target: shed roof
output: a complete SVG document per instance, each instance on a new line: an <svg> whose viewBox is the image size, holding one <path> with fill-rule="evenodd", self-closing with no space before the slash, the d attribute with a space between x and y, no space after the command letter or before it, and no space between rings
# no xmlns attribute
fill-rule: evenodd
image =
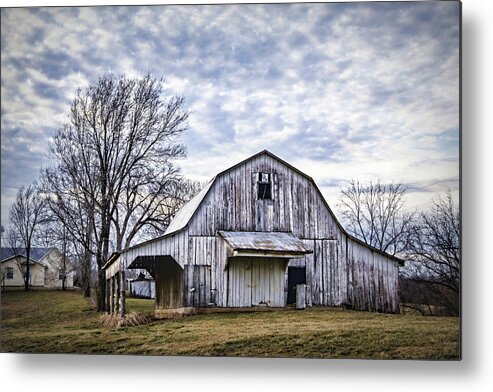
<svg viewBox="0 0 493 392"><path fill-rule="evenodd" d="M171 223L168 227L164 235L168 235L172 233L176 232L184 228L188 223L192 217L194 213L208 192L213 183L214 183L214 178L206 184L203 188L178 211Z"/></svg>
<svg viewBox="0 0 493 392"><path fill-rule="evenodd" d="M268 255L282 254L295 255L303 255L312 251L306 249L302 241L291 233L281 232L243 232L219 231L219 233L233 250L234 251L261 253Z"/></svg>

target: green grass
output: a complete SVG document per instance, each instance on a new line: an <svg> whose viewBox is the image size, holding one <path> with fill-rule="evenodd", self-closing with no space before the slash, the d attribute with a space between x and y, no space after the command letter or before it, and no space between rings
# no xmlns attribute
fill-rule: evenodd
<svg viewBox="0 0 493 392"><path fill-rule="evenodd" d="M79 293L55 291L2 292L1 303L1 352L58 353L100 353L166 355L189 355L285 357L354 358L459 359L459 318L427 317L411 315L392 315L344 310L295 310L248 313L222 313L192 316L171 320L157 320L144 325L114 329L101 326L101 317ZM153 302L148 300L128 299L127 304L129 311L153 313Z"/></svg>
<svg viewBox="0 0 493 392"><path fill-rule="evenodd" d="M145 314L154 314L154 307L155 309L154 300L152 299L145 299L131 298L127 298L126 301L127 312L135 312Z"/></svg>

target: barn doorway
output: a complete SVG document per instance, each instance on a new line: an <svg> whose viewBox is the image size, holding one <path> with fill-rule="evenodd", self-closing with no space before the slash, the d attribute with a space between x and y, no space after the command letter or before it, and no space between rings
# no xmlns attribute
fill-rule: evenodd
<svg viewBox="0 0 493 392"><path fill-rule="evenodd" d="M288 305L296 303L296 285L301 284L306 284L306 267L288 267L288 296L287 301Z"/></svg>
<svg viewBox="0 0 493 392"><path fill-rule="evenodd" d="M286 267L289 259L260 257L236 257L229 260L228 275L228 295L227 302L229 307L250 307L254 306L285 307L285 277Z"/></svg>
<svg viewBox="0 0 493 392"><path fill-rule="evenodd" d="M150 256L139 256L126 268L131 269L146 269L155 280L155 297L156 309L173 309L183 307L184 273L183 268L178 264L174 258L168 255L152 255Z"/></svg>
<svg viewBox="0 0 493 392"><path fill-rule="evenodd" d="M156 309L171 309L183 307L183 288L184 284L183 279L183 270L177 262L170 257L156 264Z"/></svg>

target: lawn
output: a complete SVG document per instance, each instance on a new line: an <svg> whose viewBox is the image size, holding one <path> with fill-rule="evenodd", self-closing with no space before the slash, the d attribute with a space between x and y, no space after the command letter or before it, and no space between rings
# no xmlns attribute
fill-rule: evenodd
<svg viewBox="0 0 493 392"><path fill-rule="evenodd" d="M172 320L156 320L144 325L116 329L102 326L101 315L94 310L89 302L76 292L47 291L7 292L1 295L1 352L51 353L101 353L162 355L292 357L410 359L459 359L459 318L429 317L409 315L393 315L345 310L295 310L243 313L221 313L191 316ZM142 313L152 313L153 301L130 299L126 302L129 310Z"/></svg>

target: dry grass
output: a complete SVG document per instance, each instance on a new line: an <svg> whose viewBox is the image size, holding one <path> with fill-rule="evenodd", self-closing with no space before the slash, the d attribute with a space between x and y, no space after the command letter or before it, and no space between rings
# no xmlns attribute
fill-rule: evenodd
<svg viewBox="0 0 493 392"><path fill-rule="evenodd" d="M290 310L286 311L250 313L224 313L192 316L173 320L152 320L150 314L153 308L152 301L144 300L130 300L127 305L133 316L126 317L129 321L107 320L109 327L101 325L102 317L92 309L88 302L76 292L11 292L2 294L2 352L99 353L161 355L190 355L284 357L353 358L456 359L460 357L459 322L457 318L440 318L409 315L394 315L349 311Z"/></svg>
<svg viewBox="0 0 493 392"><path fill-rule="evenodd" d="M100 316L100 320L102 325L106 327L119 329L117 328L142 325L150 323L153 319L151 316L139 313L133 312L128 314L123 317L112 315L105 314Z"/></svg>

